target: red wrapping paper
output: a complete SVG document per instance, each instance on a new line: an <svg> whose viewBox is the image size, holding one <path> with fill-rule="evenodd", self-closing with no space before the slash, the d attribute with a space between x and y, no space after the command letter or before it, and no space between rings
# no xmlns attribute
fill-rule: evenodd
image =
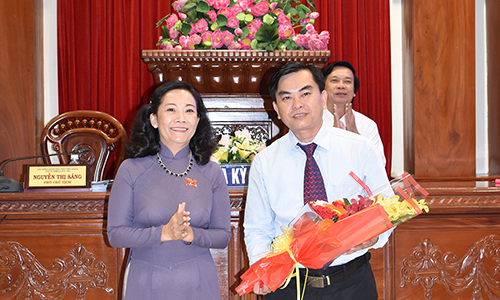
<svg viewBox="0 0 500 300"><path fill-rule="evenodd" d="M278 254L271 254L261 259L251 266L241 277L242 281L236 290L240 296L252 291L255 283L265 284L274 292L287 278L292 272L296 262L308 268L319 269L353 247L373 238L393 227L383 207L377 204L369 207L336 223L330 220L323 220L317 214L310 212L301 214L292 225L293 237L289 247L289 251Z"/></svg>

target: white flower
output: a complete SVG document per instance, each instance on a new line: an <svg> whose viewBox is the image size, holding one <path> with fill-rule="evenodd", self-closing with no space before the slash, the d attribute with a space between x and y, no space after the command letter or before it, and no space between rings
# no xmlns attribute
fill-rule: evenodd
<svg viewBox="0 0 500 300"><path fill-rule="evenodd" d="M245 138L251 140L251 136L249 130L245 128L246 129L244 129L240 131L236 131L235 134L236 137L240 137Z"/></svg>
<svg viewBox="0 0 500 300"><path fill-rule="evenodd" d="M221 138L219 142L220 145L229 146L231 143L231 137L227 134L223 134L221 137Z"/></svg>

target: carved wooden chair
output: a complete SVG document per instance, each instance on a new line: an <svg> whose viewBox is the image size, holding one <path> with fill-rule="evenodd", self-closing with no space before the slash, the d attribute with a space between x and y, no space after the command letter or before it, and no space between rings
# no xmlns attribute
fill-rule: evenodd
<svg viewBox="0 0 500 300"><path fill-rule="evenodd" d="M113 117L108 114L102 112L89 110L78 110L64 113L53 118L45 127L42 134L41 143L42 155L48 155L51 148L55 153L61 153L87 149L89 152L78 154L78 163L87 165L88 169L89 179L95 181L102 180L108 159L111 153L118 147L119 154L114 171L113 176L124 157L125 144L128 136L122 124ZM71 160L71 154L51 157L58 157L61 164L68 164ZM44 157L44 164L52 164L50 157Z"/></svg>

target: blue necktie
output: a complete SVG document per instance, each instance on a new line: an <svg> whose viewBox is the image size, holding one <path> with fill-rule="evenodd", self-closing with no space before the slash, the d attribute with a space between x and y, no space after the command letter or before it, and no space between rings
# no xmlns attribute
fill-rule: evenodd
<svg viewBox="0 0 500 300"><path fill-rule="evenodd" d="M319 168L313 156L313 154L318 144L313 143L305 145L297 144L297 145L306 153L307 159L305 166L304 177L304 203L307 203L311 201L322 200L327 201L327 197L325 188L322 176Z"/></svg>

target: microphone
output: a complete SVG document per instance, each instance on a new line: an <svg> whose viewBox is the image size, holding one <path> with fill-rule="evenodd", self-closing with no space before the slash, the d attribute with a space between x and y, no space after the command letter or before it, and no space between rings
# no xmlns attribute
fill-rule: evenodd
<svg viewBox="0 0 500 300"><path fill-rule="evenodd" d="M6 164L13 161L31 159L47 157L52 156L57 156L71 154L81 154L89 152L89 149L82 149L73 151L70 152L58 153L36 156L26 157L10 159L3 163L0 169L0 193L23 192L23 188L22 184L15 180L4 176L4 168Z"/></svg>

